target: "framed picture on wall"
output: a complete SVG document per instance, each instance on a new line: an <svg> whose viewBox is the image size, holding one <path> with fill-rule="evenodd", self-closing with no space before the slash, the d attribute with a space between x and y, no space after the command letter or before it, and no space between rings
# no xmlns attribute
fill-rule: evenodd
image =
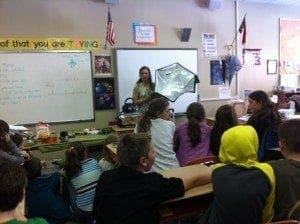
<svg viewBox="0 0 300 224"><path fill-rule="evenodd" d="M277 60L267 60L267 74L277 74Z"/></svg>
<svg viewBox="0 0 300 224"><path fill-rule="evenodd" d="M225 60L211 60L210 63L210 84L213 85L224 85L225 83Z"/></svg>
<svg viewBox="0 0 300 224"><path fill-rule="evenodd" d="M95 55L94 62L95 67L94 69L96 76L97 74L102 75L111 75L111 56L105 55Z"/></svg>
<svg viewBox="0 0 300 224"><path fill-rule="evenodd" d="M115 107L115 95L114 90L115 92L114 82L114 78L94 78L95 105L95 109L97 110L101 110L114 109Z"/></svg>

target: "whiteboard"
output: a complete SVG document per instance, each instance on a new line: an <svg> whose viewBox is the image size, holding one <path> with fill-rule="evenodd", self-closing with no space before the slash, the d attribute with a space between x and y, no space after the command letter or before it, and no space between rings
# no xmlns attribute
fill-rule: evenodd
<svg viewBox="0 0 300 224"><path fill-rule="evenodd" d="M155 70L169 65L174 63L178 63L185 67L196 74L198 74L197 71L198 53L197 49L150 49L146 48L142 49L129 49L120 48L116 50L116 58L117 74L116 79L117 91L117 108L119 113L126 98L132 97L133 93L133 89L135 85L139 78L139 71L140 67L145 66L149 67L151 71L152 79L155 83ZM190 103L198 101L198 92L196 87L195 93L186 93L182 95L174 102L170 102L171 108L173 108L175 113L185 113L187 107Z"/></svg>
<svg viewBox="0 0 300 224"><path fill-rule="evenodd" d="M0 119L4 120L11 124L32 124L40 121L49 122L62 122L88 120L94 119L94 106L92 82L91 61L91 56L89 52L53 52L25 53L20 52L16 53L0 53Z"/></svg>

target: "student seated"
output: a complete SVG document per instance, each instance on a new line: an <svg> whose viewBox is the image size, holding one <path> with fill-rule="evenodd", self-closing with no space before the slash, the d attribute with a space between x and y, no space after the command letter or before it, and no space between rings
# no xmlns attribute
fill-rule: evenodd
<svg viewBox="0 0 300 224"><path fill-rule="evenodd" d="M283 122L279 128L278 132L280 144L281 153L285 159L273 161L268 162L273 168L275 173L276 181L276 185L274 209L274 216L273 221L277 221L284 220L288 219L288 215L294 204L298 201L300 201L300 149L300 119L294 119Z"/></svg>
<svg viewBox="0 0 300 224"><path fill-rule="evenodd" d="M187 109L187 116L188 122L182 124L176 128L174 135L174 150L176 153L177 158L181 166L184 166L191 161L197 158L201 157L205 157L211 155L209 143L210 139L211 128L206 124L205 115L205 111L203 105L199 103L195 102L189 105Z"/></svg>
<svg viewBox="0 0 300 224"><path fill-rule="evenodd" d="M93 213L97 224L131 224L135 223L150 224L155 224L159 222L159 207L162 202L169 199L184 196L184 191L191 188L196 184L206 183L210 182L210 174L202 176L196 172L191 174L189 178L184 179L174 178L165 178L159 174L154 172L148 173L155 160L155 152L151 140L150 135L145 133L132 134L125 134L120 140L117 149L117 157L121 165L115 169L104 172L100 177L98 181L94 200Z"/></svg>
<svg viewBox="0 0 300 224"><path fill-rule="evenodd" d="M152 170L157 172L170 169L179 167L179 163L176 157L176 153L174 152L173 139L175 129L175 125L171 118L169 103L167 99L161 97L159 98L155 98L151 100L148 109L142 115L134 131L135 132L147 132L151 134L152 142L156 152L156 159L153 165Z"/></svg>
<svg viewBox="0 0 300 224"><path fill-rule="evenodd" d="M113 169L116 167L116 163L111 157L109 149L108 150L107 145L113 143L117 143L118 139L118 136L114 135L109 135L105 140L103 147L102 156L101 161L100 159L99 164L102 170L102 172Z"/></svg>
<svg viewBox="0 0 300 224"><path fill-rule="evenodd" d="M58 172L50 174L41 174L42 167L39 159L34 157L24 163L24 167L27 171L28 183L26 190L26 197L27 217L40 217L44 218L51 224L56 224L63 223L68 220L72 220L71 212L67 206L60 193L61 183L61 178Z"/></svg>
<svg viewBox="0 0 300 224"><path fill-rule="evenodd" d="M216 112L215 117L215 121L211 132L210 139L210 149L213 155L218 156L219 154L221 138L222 134L228 129L234 126L238 125L238 121L236 113L232 105L227 104L219 107Z"/></svg>
<svg viewBox="0 0 300 224"><path fill-rule="evenodd" d="M22 164L24 163L24 158L29 157L29 155L24 151L20 150L12 140L10 135L9 132L9 125L4 120L0 120L0 161L3 160L11 161L21 165Z"/></svg>
<svg viewBox="0 0 300 224"><path fill-rule="evenodd" d="M92 212L94 194L95 192L97 181L102 171L98 161L92 158L88 158L86 149L81 142L74 142L70 148L66 152L66 158L65 173L68 181L71 185L75 191L75 198L77 207L82 210L86 212Z"/></svg>
<svg viewBox="0 0 300 224"><path fill-rule="evenodd" d="M268 164L258 162L257 154L258 148L258 139L257 134L253 127L246 125L239 125L226 130L222 136L219 157L221 163L213 165L212 181L213 185L214 200L211 205L202 218L200 223L229 224L256 224L267 223L272 220L273 212L273 206L275 191L275 178L272 167Z"/></svg>
<svg viewBox="0 0 300 224"><path fill-rule="evenodd" d="M271 101L267 93L261 90L257 90L249 94L249 102L248 109L252 114L246 124L253 126L256 131L258 135L260 147L259 154L259 161L266 161L276 159L281 159L282 157L280 151L272 150L272 148L278 148L278 138L276 137L279 126L281 122L281 117L277 109L275 104ZM272 133L271 135L268 133Z"/></svg>
<svg viewBox="0 0 300 224"><path fill-rule="evenodd" d="M0 219L0 223L5 224L47 224L48 222L41 218L35 218L27 219L23 214L19 214L16 210L19 203L24 199L25 193L26 182L27 182L25 170L17 164L7 161L3 161L5 162L0 162Z"/></svg>

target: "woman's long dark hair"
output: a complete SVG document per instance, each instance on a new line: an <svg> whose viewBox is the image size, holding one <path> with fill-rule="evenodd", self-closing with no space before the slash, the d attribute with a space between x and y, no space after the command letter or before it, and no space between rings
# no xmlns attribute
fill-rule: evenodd
<svg viewBox="0 0 300 224"><path fill-rule="evenodd" d="M189 105L187 109L188 128L187 132L188 136L189 136L192 147L194 147L199 143L201 142L201 134L202 136L201 130L199 126L199 122L202 122L205 118L205 111L203 105L199 103L195 102Z"/></svg>
<svg viewBox="0 0 300 224"><path fill-rule="evenodd" d="M137 131L140 132L148 132L150 131L151 123L151 119L156 119L157 117L157 113L160 112L160 113L164 111L165 109L169 104L168 100L164 98L160 97L161 98L155 98L151 100L148 108L142 115L138 123L137 127Z"/></svg>
<svg viewBox="0 0 300 224"><path fill-rule="evenodd" d="M261 90L256 90L258 91L255 91L249 94L249 98L259 103L261 103L262 107L262 109L268 108L271 109L275 109L275 105L270 99L266 92L265 92Z"/></svg>
<svg viewBox="0 0 300 224"><path fill-rule="evenodd" d="M219 152L220 143L222 134L228 129L238 124L237 116L235 111L232 105L227 105L227 104L219 107L215 115L215 120L211 133L210 143L210 147L212 152L215 156L218 156Z"/></svg>
<svg viewBox="0 0 300 224"><path fill-rule="evenodd" d="M139 75L141 75L142 70L146 69L147 70L149 74L148 81L150 85L151 90L154 90L154 83L152 82L152 78L150 68L146 66L142 66L139 70ZM136 82L138 83L142 82L141 78L138 78L140 79Z"/></svg>
<svg viewBox="0 0 300 224"><path fill-rule="evenodd" d="M66 176L69 178L71 178L77 175L82 171L82 167L81 162L85 159L86 155L86 150L82 143L83 142L74 142L68 150L67 148L66 155L66 163L65 168Z"/></svg>
<svg viewBox="0 0 300 224"><path fill-rule="evenodd" d="M0 120L0 150L6 151L8 150L7 148L7 144L5 138L5 134L8 133L9 133L9 125L4 120Z"/></svg>

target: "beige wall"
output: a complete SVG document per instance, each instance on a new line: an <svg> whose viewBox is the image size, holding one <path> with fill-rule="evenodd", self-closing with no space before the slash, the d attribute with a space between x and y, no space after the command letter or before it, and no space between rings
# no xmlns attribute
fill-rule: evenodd
<svg viewBox="0 0 300 224"><path fill-rule="evenodd" d="M209 60L201 57L201 34L205 32L212 32L217 34L218 57L213 59L221 59L228 53L225 46L232 42L236 28L235 16L237 12L239 24L245 12L247 15L247 27L248 31L246 48L262 48L261 60L262 66L244 67L239 73L239 93L240 97L244 88L262 89L268 91L277 85L278 75L266 75L266 59L278 59L279 39L279 30L278 21L280 17L291 18L300 18L300 8L276 6L272 7L258 4L239 3L236 11L234 0L223 0L221 8L213 11L200 7L200 0L120 0L119 4L111 6L111 14L116 27L117 44L112 48L98 52L92 54L113 54L115 48L136 48L141 47L134 44L132 40L131 23L136 22L144 22L155 24L158 30L158 45L145 47L170 48L199 48L198 74L200 78L200 97L205 98L213 98L218 96L218 87L209 85ZM107 9L107 5L100 0L0 0L0 35L4 37L68 37L99 38L104 42L105 36ZM114 110L100 112L96 111L96 122L71 123L51 126L56 132L64 129L80 130L88 127L101 128L106 127L109 120L113 120L117 114ZM218 106L226 102L218 100L204 102L208 116L213 116ZM179 32L181 27L192 27L190 42L181 42ZM239 34L237 55L241 58L242 49L241 42ZM232 95L237 95L236 82L234 79L232 86Z"/></svg>

